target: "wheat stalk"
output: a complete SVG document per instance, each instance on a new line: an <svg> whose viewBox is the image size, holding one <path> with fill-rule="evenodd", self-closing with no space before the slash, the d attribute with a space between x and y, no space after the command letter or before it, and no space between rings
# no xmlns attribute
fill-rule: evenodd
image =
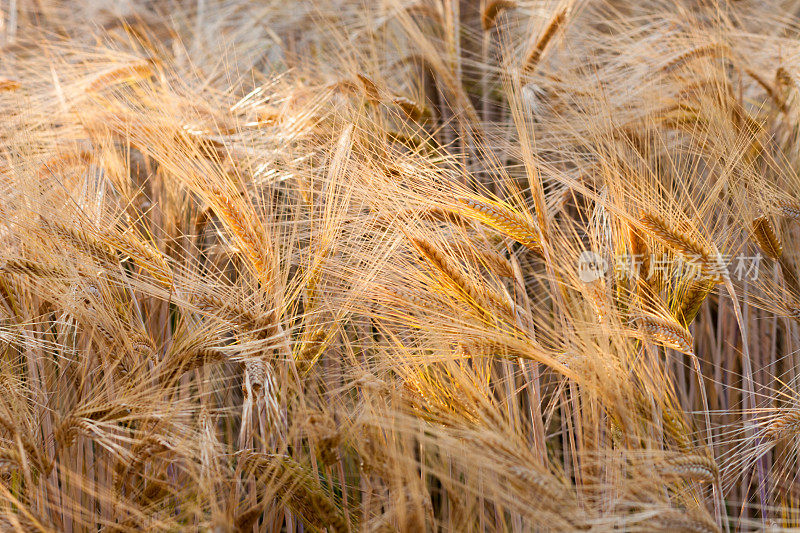
<svg viewBox="0 0 800 533"><path fill-rule="evenodd" d="M652 315L639 317L636 321L644 332L654 341L667 347L672 348L687 354L693 354L693 339L690 333L686 329L676 322Z"/></svg>
<svg viewBox="0 0 800 533"><path fill-rule="evenodd" d="M674 408L666 407L662 413L662 420L665 430L678 444L683 449L689 449L691 446L691 441L689 437L690 433L686 423Z"/></svg>
<svg viewBox="0 0 800 533"><path fill-rule="evenodd" d="M331 332L330 326L324 325L320 325L313 329L301 345L295 356L296 361L305 368L310 368L317 360L321 356L325 349Z"/></svg>
<svg viewBox="0 0 800 533"><path fill-rule="evenodd" d="M271 257L263 252L265 248L257 232L248 221L254 219L245 215L220 188L214 186L208 188L206 192L211 196L212 206L217 215L228 227L237 239L250 263L256 271L263 284L274 274L275 266Z"/></svg>
<svg viewBox="0 0 800 533"><path fill-rule="evenodd" d="M770 83L764 80L762 76L750 69L744 69L745 73L751 77L762 87L769 97L782 112L787 112L788 108L786 104L786 101L780 98Z"/></svg>
<svg viewBox="0 0 800 533"><path fill-rule="evenodd" d="M484 292L473 283L462 273L460 269L456 268L448 258L437 246L423 238L419 237L411 237L410 241L423 258L449 281L451 285L470 300L476 307L486 309L486 300Z"/></svg>
<svg viewBox="0 0 800 533"><path fill-rule="evenodd" d="M778 207L781 212L785 217L790 218L796 220L800 220L800 205L796 202L788 201L778 202Z"/></svg>
<svg viewBox="0 0 800 533"><path fill-rule="evenodd" d="M511 0L491 0L485 4L481 14L481 22L482 28L486 33L495 27L497 19L503 11L513 9L517 7L516 1Z"/></svg>
<svg viewBox="0 0 800 533"><path fill-rule="evenodd" d="M645 280L650 279L650 256L648 246L640 234L633 225L629 225L629 239L632 256L638 261L639 277Z"/></svg>
<svg viewBox="0 0 800 533"><path fill-rule="evenodd" d="M5 272L11 274L16 274L29 276L35 278L65 278L67 273L56 267L47 266L39 262L23 259L14 259L12 260L6 260L0 263L0 272Z"/></svg>
<svg viewBox="0 0 800 533"><path fill-rule="evenodd" d="M20 432L17 425L14 421L13 416L3 404L3 413L0 413L0 427L10 435L17 439L19 444L11 457L19 466L24 466L29 462L41 473L45 476L49 474L54 465L53 462L48 459L43 450L36 446L29 436Z"/></svg>
<svg viewBox="0 0 800 533"><path fill-rule="evenodd" d="M796 435L800 432L800 409L796 408L782 410L781 413L767 424L763 431L765 437L770 440L775 441L792 437Z"/></svg>
<svg viewBox="0 0 800 533"><path fill-rule="evenodd" d="M148 78L154 75L151 61L147 60L143 60L138 62L113 68L98 74L88 83L87 92L98 92L110 86L117 84L136 81Z"/></svg>
<svg viewBox="0 0 800 533"><path fill-rule="evenodd" d="M641 218L642 225L652 236L685 257L691 262L695 262L705 272L714 275L719 275L717 271L718 263L715 259L715 254L708 248L687 233L676 229L669 225L663 217L654 213L644 213Z"/></svg>
<svg viewBox="0 0 800 533"><path fill-rule="evenodd" d="M712 458L704 454L669 454L664 458L664 462L658 466L659 474L666 477L672 477L712 483L716 481L718 474L716 463Z"/></svg>
<svg viewBox="0 0 800 533"><path fill-rule="evenodd" d="M770 219L765 215L754 219L752 222L752 234L754 239L763 252L770 258L774 260L779 260L783 253L783 247L780 239L777 235L775 228Z"/></svg>
<svg viewBox="0 0 800 533"><path fill-rule="evenodd" d="M547 25L539 38L525 56L523 63L523 72L528 73L534 71L544 53L552 39L565 22L568 11L568 7L564 7L557 12L551 19Z"/></svg>
<svg viewBox="0 0 800 533"><path fill-rule="evenodd" d="M265 313L260 313L246 306L236 304L211 294L198 294L193 297L193 302L198 309L219 318L241 330L262 339L270 338L277 333L277 314L275 310L271 310Z"/></svg>
<svg viewBox="0 0 800 533"><path fill-rule="evenodd" d="M716 285L716 280L704 280L700 281L690 282L687 286L676 295L677 306L675 310L674 316L684 327L688 327L697 315L703 303L707 297L713 290Z"/></svg>
<svg viewBox="0 0 800 533"><path fill-rule="evenodd" d="M187 372L208 365L222 362L228 360L228 356L219 348L215 347L199 347L182 351L171 357L165 361L158 372L160 380L165 383L169 383L176 379Z"/></svg>
<svg viewBox="0 0 800 533"><path fill-rule="evenodd" d="M145 241L133 237L130 230L119 235L112 233L102 233L92 229L93 237L99 241L104 242L117 251L131 257L137 265L149 273L158 282L163 286L170 289L174 287L174 278L172 270L164 256L158 249Z"/></svg>
<svg viewBox="0 0 800 533"><path fill-rule="evenodd" d="M493 251L480 248L473 248L469 250L470 254L474 255L476 260L487 267L488 270L499 276L509 278L514 278L515 276L512 264L502 255Z"/></svg>
<svg viewBox="0 0 800 533"><path fill-rule="evenodd" d="M522 216L510 209L500 204L486 199L475 197L465 197L458 200L464 207L458 212L463 216L477 220L493 228L503 234L519 242L536 253L541 253L541 247L538 229L534 224L528 221Z"/></svg>
<svg viewBox="0 0 800 533"><path fill-rule="evenodd" d="M239 457L252 468L258 471L272 472L275 479L279 480L282 490L278 493L285 504L289 506L306 525L311 528L330 528L334 531L350 531L352 526L341 511L338 502L334 501L320 485L318 478L305 467L288 456L276 454L266 454L249 451L238 452ZM254 511L249 509L245 512L252 517ZM244 523L244 515L240 515Z"/></svg>
<svg viewBox="0 0 800 533"><path fill-rule="evenodd" d="M390 98L391 103L398 107L412 120L418 120L426 116L430 115L430 111L423 105L414 101L407 97L399 95L394 95Z"/></svg>
<svg viewBox="0 0 800 533"><path fill-rule="evenodd" d="M75 246L76 248L85 250L95 256L113 264L118 264L120 259L115 249L107 243L95 236L91 233L74 226L68 226L58 221L44 221L43 219L42 223L44 227L54 234L63 238Z"/></svg>
<svg viewBox="0 0 800 533"><path fill-rule="evenodd" d="M0 78L0 92L10 91L14 91L20 89L21 85L18 81L12 79L4 78Z"/></svg>
<svg viewBox="0 0 800 533"><path fill-rule="evenodd" d="M712 43L707 45L697 47L681 54L662 67L658 72L665 73L671 72L691 61L703 57L720 57L727 53L730 53L730 49L727 44L716 43Z"/></svg>

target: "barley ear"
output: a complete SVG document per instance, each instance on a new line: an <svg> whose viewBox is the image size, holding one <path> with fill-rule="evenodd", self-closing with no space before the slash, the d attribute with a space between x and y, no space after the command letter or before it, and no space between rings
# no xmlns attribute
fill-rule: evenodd
<svg viewBox="0 0 800 533"><path fill-rule="evenodd" d="M481 14L481 23L484 31L488 31L494 28L497 22L497 17L505 10L515 9L517 6L516 2L509 0L492 0L486 4Z"/></svg>
<svg viewBox="0 0 800 533"><path fill-rule="evenodd" d="M766 256L774 260L779 260L783 252L783 247L780 239L777 235L775 228L770 219L765 215L756 218L752 222L752 236L760 248Z"/></svg>
<svg viewBox="0 0 800 533"><path fill-rule="evenodd" d="M523 73L530 73L534 71L539 62L552 39L566 21L568 9L564 7L555 14L531 49L527 53L523 62Z"/></svg>

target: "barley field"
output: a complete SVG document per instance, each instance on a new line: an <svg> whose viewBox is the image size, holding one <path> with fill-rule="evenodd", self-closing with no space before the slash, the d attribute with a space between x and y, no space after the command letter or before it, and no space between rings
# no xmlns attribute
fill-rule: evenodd
<svg viewBox="0 0 800 533"><path fill-rule="evenodd" d="M800 528L800 0L1 0L0 5L0 531L419 532L737 532Z"/></svg>

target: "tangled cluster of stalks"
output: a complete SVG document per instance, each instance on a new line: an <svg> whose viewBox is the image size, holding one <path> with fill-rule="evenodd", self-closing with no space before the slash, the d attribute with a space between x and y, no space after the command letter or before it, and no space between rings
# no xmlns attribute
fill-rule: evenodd
<svg viewBox="0 0 800 533"><path fill-rule="evenodd" d="M0 531L81 531L743 531L800 527L800 134L800 5L795 1L427 0L256 2L245 0L11 1L0 5Z"/></svg>

